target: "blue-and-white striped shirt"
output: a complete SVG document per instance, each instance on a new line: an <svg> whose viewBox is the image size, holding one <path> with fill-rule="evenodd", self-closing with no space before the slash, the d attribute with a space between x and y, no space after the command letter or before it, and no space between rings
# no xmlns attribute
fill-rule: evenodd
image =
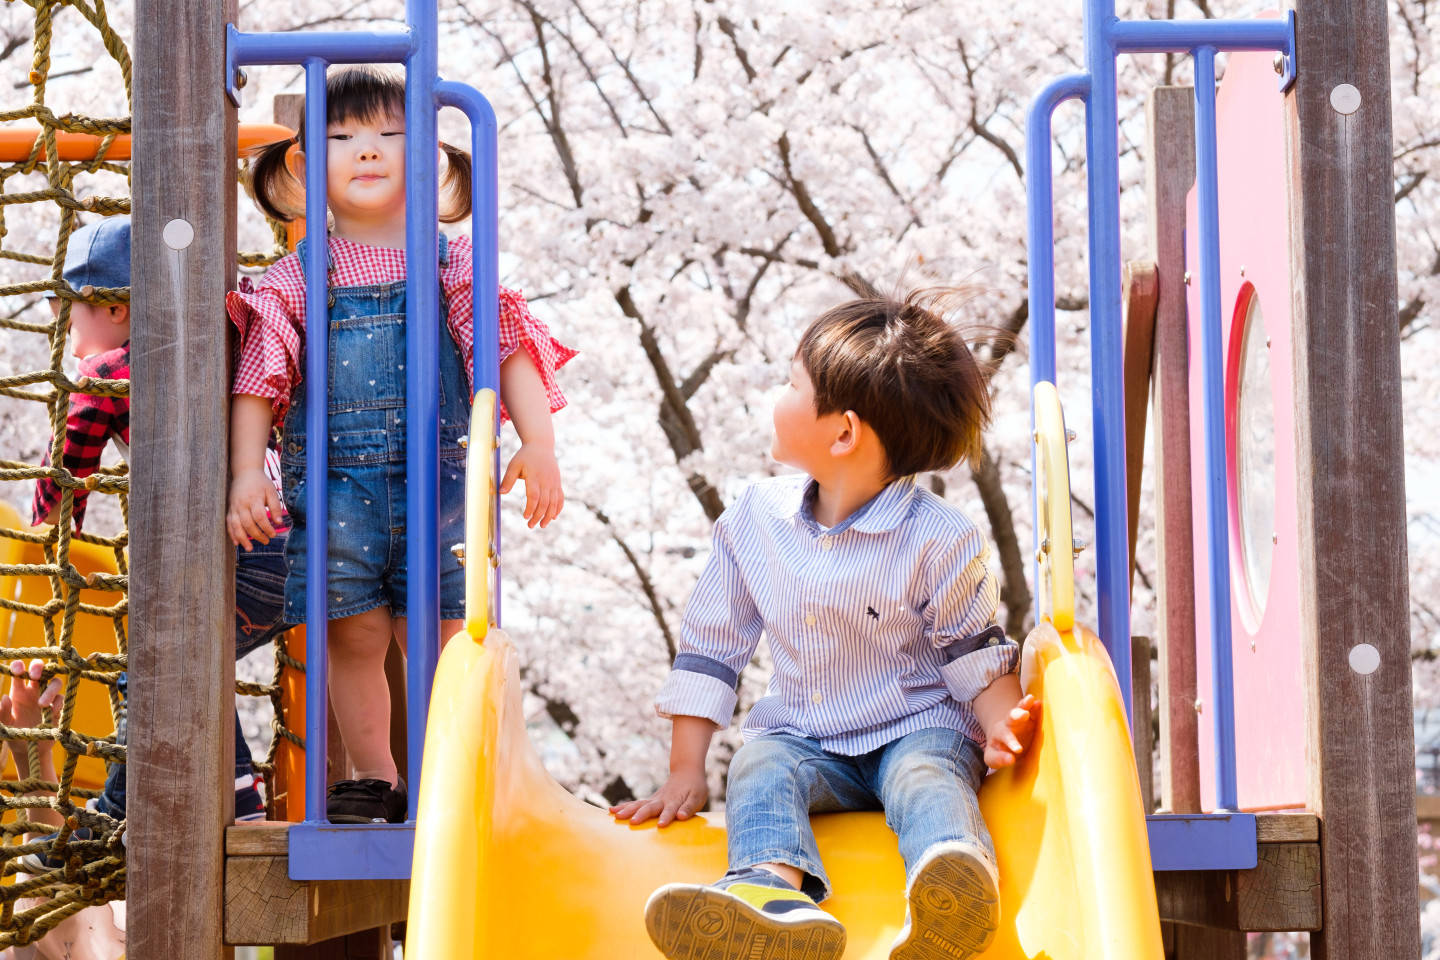
<svg viewBox="0 0 1440 960"><path fill-rule="evenodd" d="M714 550L687 604L675 667L656 698L660 716L694 715L727 727L735 708L739 673L750 661L763 632L770 640L774 670L765 696L755 703L744 725L744 738L782 732L819 740L826 750L847 755L863 754L927 726L955 729L980 742L985 739L970 702L995 679L1018 668L1018 647L993 625L999 587L987 564L989 549L982 533L963 512L906 478L893 482L847 519L828 530L816 523L811 510L814 482L805 476L788 476L752 484L724 513L713 529Z"/></svg>

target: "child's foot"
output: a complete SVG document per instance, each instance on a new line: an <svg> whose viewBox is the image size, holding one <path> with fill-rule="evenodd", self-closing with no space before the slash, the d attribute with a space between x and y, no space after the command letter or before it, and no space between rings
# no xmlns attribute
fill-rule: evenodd
<svg viewBox="0 0 1440 960"><path fill-rule="evenodd" d="M973 844L958 841L937 844L927 850L917 867L907 892L908 905L906 923L890 954L891 960L967 960L982 953L992 942L1000 920L997 872L986 854Z"/></svg>
<svg viewBox="0 0 1440 960"><path fill-rule="evenodd" d="M405 821L408 810L408 792L403 778L398 778L393 788L387 781L379 779L342 780L330 785L327 795L327 819L332 823L400 823Z"/></svg>
<svg viewBox="0 0 1440 960"><path fill-rule="evenodd" d="M253 775L236 778L235 805L235 819L237 823L242 823L264 821L266 815L264 802L256 786L256 781Z"/></svg>
<svg viewBox="0 0 1440 960"><path fill-rule="evenodd" d="M809 897L770 874L754 871L759 882L747 882L749 877L732 878L723 886L670 883L654 891L646 905L646 926L652 940L668 960L830 960L840 960L847 938L843 926Z"/></svg>
<svg viewBox="0 0 1440 960"><path fill-rule="evenodd" d="M46 853L31 853L20 858L17 862L20 870L33 876L64 868L66 861ZM86 841L95 839L92 831L85 827L80 827L71 832L71 840ZM58 832L37 837L26 842L52 842L59 837Z"/></svg>

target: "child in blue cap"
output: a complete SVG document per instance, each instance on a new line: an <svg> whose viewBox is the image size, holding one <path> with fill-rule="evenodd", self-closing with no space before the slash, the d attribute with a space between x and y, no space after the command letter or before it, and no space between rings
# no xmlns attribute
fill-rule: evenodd
<svg viewBox="0 0 1440 960"><path fill-rule="evenodd" d="M108 299L103 291L130 286L131 218L117 215L83 226L70 236L63 268L64 282L82 298L70 300L70 349L79 360L80 383L88 379L126 380L130 379L130 304L88 302ZM239 660L291 626L283 621L284 557L285 532L249 552L236 551L236 655ZM97 472L105 446L113 442L125 457L129 452L129 398L71 393L61 464L78 480ZM266 812L253 775L252 757L236 716L236 819L240 822L263 820ZM125 818L125 765L111 764L102 796L89 802L90 809L116 819ZM37 480L32 521L37 525L59 521L63 488L51 477ZM73 525L78 532L82 527L89 490L80 489L73 492ZM34 873L63 866L37 853L23 859L22 869ZM271 450L265 461L278 490L278 452ZM54 295L48 299L53 314L58 320L62 300ZM123 672L117 681L123 704L129 678ZM125 743L125 724L123 707L116 742ZM80 840L89 838L84 827L75 834Z"/></svg>

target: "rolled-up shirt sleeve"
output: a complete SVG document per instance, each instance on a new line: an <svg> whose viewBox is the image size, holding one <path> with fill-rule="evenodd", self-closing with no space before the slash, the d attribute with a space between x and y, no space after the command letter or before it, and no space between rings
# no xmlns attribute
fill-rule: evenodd
<svg viewBox="0 0 1440 960"><path fill-rule="evenodd" d="M941 667L941 674L952 699L969 704L996 679L1019 668L1019 648L994 622L999 596L998 579L989 566L989 548L978 528L956 538L950 548L942 552L930 569L931 601L926 610L931 642L944 653L948 663Z"/></svg>
<svg viewBox="0 0 1440 960"><path fill-rule="evenodd" d="M729 536L725 515L714 525L713 551L689 600L681 626L681 638L673 668L654 701L658 715L667 719L677 715L705 717L723 728L729 725L736 707L739 675L753 655L763 631L763 620L745 584Z"/></svg>

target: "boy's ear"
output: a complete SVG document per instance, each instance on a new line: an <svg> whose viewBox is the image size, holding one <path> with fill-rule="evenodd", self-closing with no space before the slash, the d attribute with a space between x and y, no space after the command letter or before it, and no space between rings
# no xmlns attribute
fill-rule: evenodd
<svg viewBox="0 0 1440 960"><path fill-rule="evenodd" d="M831 456L844 456L854 452L859 445L862 422L856 413L852 410L847 410L841 416L838 431L830 449Z"/></svg>

